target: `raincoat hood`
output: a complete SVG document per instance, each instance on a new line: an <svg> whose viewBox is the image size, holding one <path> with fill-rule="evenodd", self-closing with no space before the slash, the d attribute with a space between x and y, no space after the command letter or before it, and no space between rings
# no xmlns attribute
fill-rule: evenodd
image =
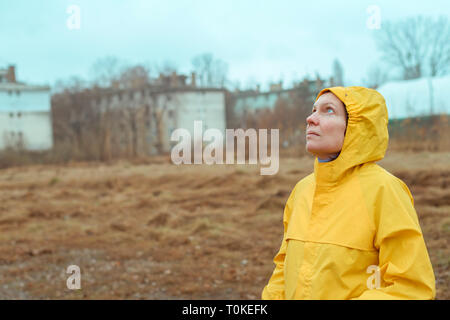
<svg viewBox="0 0 450 320"><path fill-rule="evenodd" d="M335 87L323 89L317 96L316 100L322 95L327 92L332 92L343 102L346 107L348 115L348 122L346 132L342 149L339 155L335 160L328 162L319 162L316 156L314 164L314 172L317 184L335 184L343 179L354 167L364 163L379 161L384 157L388 144L389 137L388 132L388 114L385 100L382 95L375 90L362 87L352 86L354 87Z"/></svg>

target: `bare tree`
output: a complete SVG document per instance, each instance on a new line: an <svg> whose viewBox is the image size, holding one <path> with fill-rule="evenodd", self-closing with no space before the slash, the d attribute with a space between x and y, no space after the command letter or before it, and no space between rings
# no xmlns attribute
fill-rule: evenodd
<svg viewBox="0 0 450 320"><path fill-rule="evenodd" d="M343 86L344 84L344 82L343 77L344 79L344 73L343 68L341 64L338 59L335 59L333 62L333 72L334 84L337 86Z"/></svg>
<svg viewBox="0 0 450 320"><path fill-rule="evenodd" d="M78 92L80 92L87 88L87 84L85 80L77 76L72 76L66 80L60 79L55 82L54 88L54 92L56 93L69 92L73 93Z"/></svg>
<svg viewBox="0 0 450 320"><path fill-rule="evenodd" d="M387 82L389 78L388 74L384 71L382 66L378 65L372 65L367 72L366 76L362 81L366 87L372 88L375 89Z"/></svg>
<svg viewBox="0 0 450 320"><path fill-rule="evenodd" d="M427 74L434 76L447 73L449 69L450 57L450 24L448 19L444 17L435 20L431 18L419 16L396 22L389 22L383 23L382 29L377 33L375 38L378 48L383 54L383 59L388 63L394 67L400 67L402 71L402 76L405 80L410 79L419 78Z"/></svg>
<svg viewBox="0 0 450 320"><path fill-rule="evenodd" d="M137 65L125 68L121 73L118 80L121 89L126 89L141 88L145 86L150 84L150 70L146 67L142 65Z"/></svg>
<svg viewBox="0 0 450 320"><path fill-rule="evenodd" d="M429 60L429 65L431 76L435 76L447 74L450 69L450 24L449 20L445 17L439 17L435 23L433 24L434 30L430 35L431 50L432 54Z"/></svg>
<svg viewBox="0 0 450 320"><path fill-rule="evenodd" d="M101 87L111 87L115 81L118 81L120 77L121 71L123 68L123 63L117 58L113 56L108 56L101 58L97 59L93 64L90 71L93 81L94 85Z"/></svg>
<svg viewBox="0 0 450 320"><path fill-rule="evenodd" d="M91 107L92 98L98 93L97 89L81 88L78 82L73 79L65 84L72 85L67 87L62 91L57 93L52 96L52 115L53 137L56 149L66 148L67 145L71 147L65 151L70 152L63 157L82 159L99 159L99 151L97 147L99 132L97 124L99 117L98 111Z"/></svg>
<svg viewBox="0 0 450 320"><path fill-rule="evenodd" d="M257 111L251 111L242 116L244 123L241 125L247 128L278 128L280 131L280 138L283 143L287 142L290 145L296 145L304 143L302 138L306 128L306 118L310 115L312 107L311 93L309 87L304 84L297 86L295 90L290 92L288 96L278 98L273 109L261 109Z"/></svg>
<svg viewBox="0 0 450 320"><path fill-rule="evenodd" d="M215 60L214 62L213 60L212 71L212 76L213 82L212 80L212 85L215 85L221 88L225 87L225 84L227 80L228 66L224 61L220 60Z"/></svg>
<svg viewBox="0 0 450 320"><path fill-rule="evenodd" d="M244 90L255 90L260 84L254 76L249 76L246 81L244 86Z"/></svg>
<svg viewBox="0 0 450 320"><path fill-rule="evenodd" d="M210 53L206 53L199 55L195 56L192 60L192 64L196 73L197 73L198 84L203 87L208 86L211 81L212 77L211 75L212 71L211 69L213 59L213 55Z"/></svg>
<svg viewBox="0 0 450 320"><path fill-rule="evenodd" d="M195 56L192 60L192 64L196 73L198 77L198 81L200 86L205 87L210 87L215 86L220 87L224 87L227 80L228 67L227 63L219 59L215 59L211 53L206 53Z"/></svg>
<svg viewBox="0 0 450 320"><path fill-rule="evenodd" d="M168 128L166 126L172 123L177 120L173 119L169 119L170 117L168 113L170 103L171 104L177 104L178 102L173 92L167 88L160 91L150 93L150 102L148 106L151 119L155 129L155 139L154 146L159 154L162 154L164 151L166 133Z"/></svg>
<svg viewBox="0 0 450 320"><path fill-rule="evenodd" d="M167 76L177 71L178 67L177 66L174 62L167 60L166 59L163 63L159 64L158 63L154 65L154 71L155 69L157 73Z"/></svg>

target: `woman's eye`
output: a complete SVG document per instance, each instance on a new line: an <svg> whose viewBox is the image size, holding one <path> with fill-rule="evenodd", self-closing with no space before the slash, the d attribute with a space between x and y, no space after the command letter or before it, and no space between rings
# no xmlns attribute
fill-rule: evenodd
<svg viewBox="0 0 450 320"><path fill-rule="evenodd" d="M335 111L334 110L330 108L328 108L327 111L327 113L331 113Z"/></svg>

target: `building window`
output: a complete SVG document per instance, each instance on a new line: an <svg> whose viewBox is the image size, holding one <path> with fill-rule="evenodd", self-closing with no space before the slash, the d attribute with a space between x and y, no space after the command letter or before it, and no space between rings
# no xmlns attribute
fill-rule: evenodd
<svg viewBox="0 0 450 320"><path fill-rule="evenodd" d="M10 113L9 114L10 118L12 118L14 116L12 112Z"/></svg>
<svg viewBox="0 0 450 320"><path fill-rule="evenodd" d="M22 116L21 112L18 112L17 115L19 118Z"/></svg>
<svg viewBox="0 0 450 320"><path fill-rule="evenodd" d="M18 90L16 90L16 95L19 96L20 95L20 91Z"/></svg>

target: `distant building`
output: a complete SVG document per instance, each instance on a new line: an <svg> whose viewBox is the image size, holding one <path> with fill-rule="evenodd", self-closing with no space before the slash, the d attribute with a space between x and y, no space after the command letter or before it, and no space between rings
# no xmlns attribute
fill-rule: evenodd
<svg viewBox="0 0 450 320"><path fill-rule="evenodd" d="M139 112L139 118L134 129L128 128L132 120L128 117L124 117L121 125L111 127L110 135L123 149L127 149L127 145L131 143L130 136L138 132L135 141L139 154L156 154L162 152L169 152L174 143L170 141L171 133L178 128L187 129L193 137L194 120L201 120L203 124L203 131L209 128L217 128L225 135L226 123L226 90L218 88L200 88L186 85L174 86L164 86L158 87L151 87L140 89L114 90L103 94L92 102L91 106L102 114L111 113L128 113ZM133 129L135 133L126 134Z"/></svg>
<svg viewBox="0 0 450 320"><path fill-rule="evenodd" d="M95 87L77 92L67 92L54 95L52 112L55 148L70 146L70 150L78 150L80 154L89 154L86 158L105 159L151 155L170 152L177 141L171 141L171 135L177 128L184 128L194 137L194 123L197 119L203 123L202 133L211 128L218 129L224 137L226 128L245 127L245 114L264 109L273 109L279 98L294 99L300 95L312 101L325 83L321 80L305 80L288 89L283 89L281 83L274 84L269 92L249 91L228 92L225 88L200 87L196 86L196 76L194 72L189 77L174 72L168 75L161 75L154 79L132 79L128 81L117 81L108 88Z"/></svg>
<svg viewBox="0 0 450 320"><path fill-rule="evenodd" d="M44 150L52 148L52 126L51 119L50 86L45 86L29 85L16 81L15 66L10 66L6 69L0 69L0 149L4 149L7 147L16 147L28 150Z"/></svg>
<svg viewBox="0 0 450 320"><path fill-rule="evenodd" d="M196 86L195 74L191 75L189 84L185 83L188 76L173 74L167 75L161 75L155 79L151 79L150 83L118 83L109 88L94 88L70 95L70 99L61 99L60 95L54 95L53 115L55 143L55 147L70 145L82 152L98 151L94 158L108 159L119 157L128 157L158 154L171 151L172 146L178 142L171 141L172 132L178 128L185 128L194 137L194 120L200 120L203 124L203 132L209 128L215 128L219 130L225 135L226 122L226 103L227 91L222 88L205 88ZM70 128L70 130L60 130L63 128Z"/></svg>
<svg viewBox="0 0 450 320"><path fill-rule="evenodd" d="M247 115L254 114L264 110L273 110L280 99L291 100L302 90L304 91L312 104L316 96L325 85L325 81L318 77L316 80L308 80L306 79L300 82L294 84L293 88L283 89L282 82L271 84L269 91L263 92L260 91L259 86L255 90L237 91L233 92L234 100L234 106L233 108L234 114L240 121L239 126L245 126L246 118Z"/></svg>
<svg viewBox="0 0 450 320"><path fill-rule="evenodd" d="M450 103L448 97L448 93L450 89L450 75L445 77L425 78L410 80L389 82L376 89L385 97L390 119L395 119L433 115L440 114L450 114Z"/></svg>

